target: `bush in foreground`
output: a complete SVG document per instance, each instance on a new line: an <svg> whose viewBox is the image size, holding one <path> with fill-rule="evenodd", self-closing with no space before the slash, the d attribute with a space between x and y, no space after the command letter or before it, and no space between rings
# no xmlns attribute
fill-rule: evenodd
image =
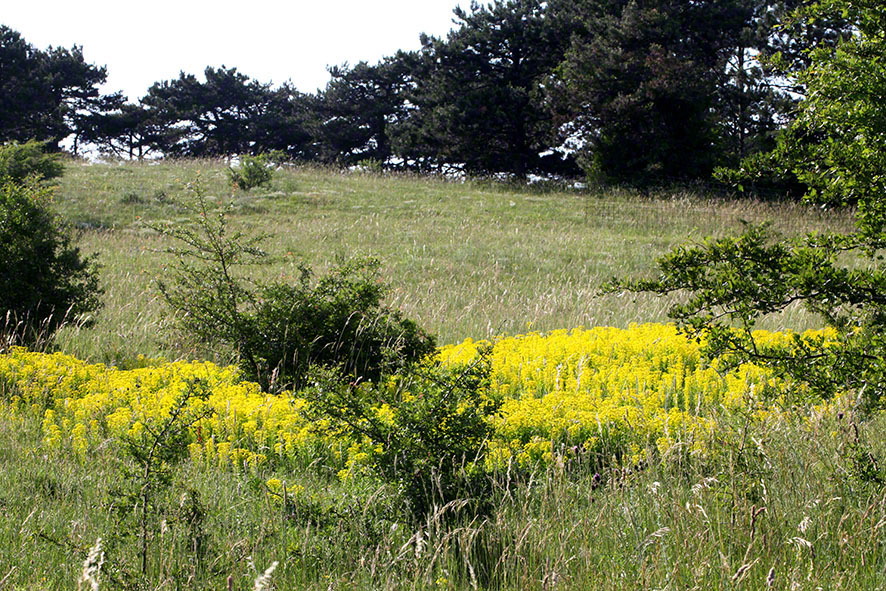
<svg viewBox="0 0 886 591"><path fill-rule="evenodd" d="M71 237L48 207L52 194L51 190L38 184L36 180L21 183L7 180L0 187L0 311L4 314L7 331L12 330L6 337L7 342L34 345L37 341L50 335L66 320L75 319L98 309L100 292L95 263L91 258L82 256L79 250L71 244Z"/></svg>
<svg viewBox="0 0 886 591"><path fill-rule="evenodd" d="M349 459L347 477L365 470L394 485L417 521L426 517L436 509L458 500L470 505L475 512L482 513L489 509L490 480L484 472L486 454L494 434L493 418L501 401L489 391L491 366L487 355L483 354L469 364L447 367L437 363L411 366L380 384L368 384L363 387L345 383L334 373L315 374L314 384L303 392L310 402L307 411L334 438L343 436L356 441Z"/></svg>
<svg viewBox="0 0 886 591"><path fill-rule="evenodd" d="M273 282L261 284L251 280L240 271L244 266L261 263L266 254L258 247L263 236L250 238L228 229L227 209L210 203L195 184L193 203L188 206L193 214L191 226L150 226L156 230L177 240L181 246L170 250L178 258L173 277L159 281L159 288L170 308L179 315L181 328L207 346L224 346L239 357L241 367L248 378L258 382L265 391L302 387L310 365L339 368L352 380L376 380L432 353L435 347L434 339L399 311L383 304L388 288L380 277L378 260L356 259L343 263L315 281L310 270L302 266L301 278L293 283Z"/></svg>

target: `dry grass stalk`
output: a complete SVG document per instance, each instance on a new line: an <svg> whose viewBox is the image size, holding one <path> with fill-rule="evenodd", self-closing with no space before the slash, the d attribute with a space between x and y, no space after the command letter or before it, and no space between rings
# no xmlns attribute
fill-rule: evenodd
<svg viewBox="0 0 886 591"><path fill-rule="evenodd" d="M94 546L90 549L84 562L80 579L78 581L78 591L83 591L85 582L89 585L88 589L95 591L99 591L99 576L104 560L104 553L101 547L101 538L98 538Z"/></svg>

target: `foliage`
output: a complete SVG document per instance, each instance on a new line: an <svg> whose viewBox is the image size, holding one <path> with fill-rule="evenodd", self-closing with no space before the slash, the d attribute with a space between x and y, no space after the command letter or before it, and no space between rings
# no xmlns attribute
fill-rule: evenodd
<svg viewBox="0 0 886 591"><path fill-rule="evenodd" d="M831 207L855 203L857 208L855 231L847 234L823 233L794 238L784 238L762 227L750 227L738 236L723 238L680 248L659 260L659 277L645 281L617 281L609 288L687 294L685 302L672 307L671 314L684 328L705 339L709 355L731 357L735 363L750 361L762 363L808 387L810 392L826 398L840 392L852 393L865 408L880 407L886 400L886 297L886 280L880 251L886 244L886 181L881 173L886 165L886 153L880 139L886 131L886 110L880 97L886 89L886 69L879 58L886 49L886 8L866 2L831 0L804 7L796 16L805 19L829 18L840 13L853 24L856 32L835 47L825 44L810 51L810 66L799 75L808 90L794 122L781 139L770 161L789 170L810 187L807 198L810 203ZM799 337L777 347L761 346L751 329L761 318L800 303L836 330L836 336L827 339Z"/></svg>
<svg viewBox="0 0 886 591"><path fill-rule="evenodd" d="M840 455L844 465L844 474L850 485L858 485L871 488L875 491L882 490L886 485L886 468L871 446L860 438L858 426L854 422L844 429L849 432L840 450Z"/></svg>
<svg viewBox="0 0 886 591"><path fill-rule="evenodd" d="M532 172L575 173L571 158L562 161L559 155L539 156L555 146L555 132L543 91L546 81L562 57L571 32L547 14L545 3L538 0L499 0L486 6L473 1L469 12L459 7L454 10L457 26L445 39L423 37L421 50L414 68L414 88L406 94L409 103L416 106L396 132L398 149L407 160L460 167L473 175L511 173L522 179Z"/></svg>
<svg viewBox="0 0 886 591"><path fill-rule="evenodd" d="M325 461L349 467L353 476L381 461L391 479L407 478L391 464L401 452L414 456L409 462L438 462L465 454L480 472L527 470L564 461L577 462L597 470L617 465L634 466L675 450L687 450L699 457L715 453L704 444L720 412L736 413L753 401L758 420L780 417L796 384L778 379L768 370L750 363L729 372L721 361L705 363L699 345L666 325L641 325L626 330L602 327L504 338L491 345L469 341L440 349L439 360L373 383L349 380L333 369L315 370L307 388L290 396L264 394L256 383L242 381L235 367L222 367L206 362L143 362L143 367L127 370L84 362L60 353L44 354L17 349L0 357L0 389L13 403L42 413L44 445L69 450L84 458L107 438L125 439L142 431L136 423L161 424L180 394L198 383L208 396L192 399L182 416L203 416L191 426L187 441L191 459L199 465L249 471L262 466L291 466L300 458L322 449ZM790 342L794 335L760 332L755 335L761 343ZM461 429L466 441L453 441L454 435L435 433L440 427ZM482 427L484 438L468 437L470 430ZM804 332L803 338L827 336Z"/></svg>
<svg viewBox="0 0 886 591"><path fill-rule="evenodd" d="M857 222L859 237L871 247L879 247L886 227L886 202L883 198L886 181L880 173L886 161L886 151L878 140L886 127L886 108L877 97L886 85L886 68L878 58L886 46L883 34L886 29L886 8L862 1L827 0L800 12L796 18L827 19L835 13L845 15L857 32L834 47L826 45L817 47L809 53L811 66L798 75L808 88L807 97L801 102L797 119L781 138L775 153L778 163L789 168L811 188L808 197L811 202L832 207L850 204L858 205Z"/></svg>
<svg viewBox="0 0 886 591"><path fill-rule="evenodd" d="M169 308L180 314L179 326L199 342L230 347L239 355L249 374L259 378L267 386L267 377L256 353L249 345L249 336L251 331L248 306L255 303L254 289L235 275L240 266L259 263L265 254L257 245L261 237L246 238L239 232L228 235L227 215L233 205L217 206L208 201L198 180L188 187L194 196L193 202L182 202L181 207L191 214L191 224L179 225L148 225L156 231L173 238L181 245L169 249L169 253L175 256L177 265L171 278L159 278L157 285Z"/></svg>
<svg viewBox="0 0 886 591"><path fill-rule="evenodd" d="M45 153L45 143L30 140L22 144L15 142L0 146L0 182L24 183L32 177L47 181L62 176L65 167L58 159L57 155Z"/></svg>
<svg viewBox="0 0 886 591"><path fill-rule="evenodd" d="M303 110L310 100L287 85L272 90L271 85L250 79L235 68L217 68L207 67L204 72L205 81L200 81L193 75L182 72L178 79L156 82L140 101L149 118L166 130L165 136L156 138L159 150L167 156L220 156L267 151L278 149L285 151L292 157L301 157L308 147L310 137L306 134Z"/></svg>
<svg viewBox="0 0 886 591"><path fill-rule="evenodd" d="M534 589L556 579L556 589L621 591L638 585L659 589L669 584L710 589L767 589L767 579L786 587L820 586L837 591L875 590L881 583L885 559L877 526L886 516L882 485L863 485L849 474L839 477L846 466L839 449L842 438L833 435L848 419L799 411L792 420L785 418L754 425L746 434L744 455L738 440L715 463L698 456L652 462L642 471L609 470L585 474L555 464L536 468L527 479L502 479L488 517L453 519L448 511L438 511L418 523L394 518L390 510L395 498L376 485L314 477L322 458L309 456L290 470L233 473L212 465L181 465L182 473L205 507L206 569L191 572L192 549L180 535L185 528L176 512L164 515L148 560L159 567L137 582L145 586L174 588L184 580L193 590L252 589L257 566L281 560L273 579L277 588L327 588L332 584L358 590L414 590L479 588ZM137 539L118 531L106 484L122 478L111 441L99 442L87 463L65 450L48 450L39 444L40 423L25 408L4 410L0 419L0 448L5 464L0 479L4 509L0 517L0 558L7 587L73 588L95 538L101 537L105 556L100 588L125 588L116 578L119 563L137 564ZM886 422L883 417L859 424L860 437L875 455L883 458ZM278 498L268 490L285 482L293 512L323 506L322 522L286 518ZM755 490L745 485L741 455L760 457ZM730 421L724 411L717 433Z"/></svg>
<svg viewBox="0 0 886 591"><path fill-rule="evenodd" d="M578 23L572 42L547 91L564 134L578 147L584 168L595 181L640 185L666 185L680 180L707 179L715 166L736 167L741 160L772 150L777 132L793 119L797 98L805 93L805 85L795 75L810 48L831 46L850 29L844 19L832 18L814 24L788 18L801 0L735 0L691 3L666 0L639 2L584 0L576 2L550 3ZM753 189L782 192L796 187L796 179L789 175L784 179L772 176L759 179ZM751 190L750 182L741 188Z"/></svg>
<svg viewBox="0 0 886 591"><path fill-rule="evenodd" d="M198 545L208 543L199 518L201 505L194 492L180 508L167 494L177 465L189 454L186 469L218 475L220 471L248 481L278 474L265 485L291 523L314 520L340 522L346 515L329 509L297 480L307 464L334 478L338 469L337 485L372 493L373 504L393 490L406 504L409 521L418 527L432 519L445 521L495 510L495 483L513 492L520 481L553 470L568 469L572 484L597 473L590 495L599 498L597 488L630 486L629 473L664 464L679 472L694 462L708 478L715 471L722 493L763 503L769 493L758 484L773 477L767 428L792 421L797 407L771 401L775 393L788 394L795 385L777 380L766 370L749 365L729 373L717 363L706 365L696 344L669 326L649 325L625 330L602 328L504 338L490 347L470 341L442 350L439 362L413 366L378 383L348 382L335 370L316 371L307 389L292 395L267 395L253 383L240 381L236 369L195 362L155 363L132 371L86 363L62 354L38 354L19 349L0 357L0 383L13 416L36 411L42 418L43 451L73 455L86 466L100 453L122 453L133 460L114 496L122 520L134 519L139 561L144 548L155 558L155 546L164 542L143 524L166 518L167 536L192 530ZM860 443L855 426L835 469L846 476L847 486L880 487L879 450ZM846 399L815 407L807 421L833 415L853 402ZM191 566L199 571L207 547L195 548ZM760 333L760 341L775 342L792 336ZM752 445L747 430L761 440ZM394 486L380 490L378 480ZM111 536L123 544L126 535Z"/></svg>
<svg viewBox="0 0 886 591"><path fill-rule="evenodd" d="M489 483L484 473L486 450L494 429L491 419L500 403L488 391L490 367L486 358L482 354L468 364L445 367L437 364L413 365L377 384L347 384L337 372L315 374L312 385L303 392L310 402L308 413L325 424L324 431L353 438L358 442L349 461L348 478L365 466L386 481L395 483L416 518L421 519L437 508L459 499L473 501L475 510L482 510L488 500Z"/></svg>
<svg viewBox="0 0 886 591"><path fill-rule="evenodd" d="M288 83L277 87L254 80L234 68L205 68L203 78L182 72L177 79L156 82L139 101L125 102L121 95L100 96L96 89L106 72L84 63L80 49L35 51L15 33L6 29L2 62L9 79L6 93L11 131L0 137L58 139L74 132L76 153L79 142L90 142L105 153L140 159L151 153L172 156L227 156L280 149L293 159L350 165L370 157L389 167L467 172L478 175L510 174L521 180L534 173L576 177L581 171L574 154L579 151L584 167L598 180L644 184L704 179L716 165L735 166L741 159L771 148L776 130L791 119L795 97L805 89L794 74L805 62L809 47L830 47L849 30L845 19L834 17L812 25L784 19L800 0L734 0L693 3L659 0L639 3L620 0L498 0L488 5L477 3L454 11L456 27L444 38L423 37L419 52L398 52L374 64L331 67L328 87L314 95L301 94ZM785 77L773 72L770 64L784 64L790 73ZM16 127L26 120L33 124L29 136ZM29 105L24 97L45 96Z"/></svg>
<svg viewBox="0 0 886 591"><path fill-rule="evenodd" d="M772 148L773 136L784 118L788 117L795 101L785 92L773 84L771 73L763 61L766 54L771 48L773 33L779 23L777 6L784 2L748 1L734 3L734 9L743 21L739 29L733 21L728 34L732 46L723 50L726 72L714 93L718 141L716 147L719 152L718 163L737 163L750 154L756 154Z"/></svg>
<svg viewBox="0 0 886 591"><path fill-rule="evenodd" d="M783 379L773 379L773 373L751 364L732 368L722 359L705 362L700 345L680 335L672 325L648 324L622 329L599 327L592 329L558 330L546 335L534 333L497 340L490 353L492 373L490 390L503 399L487 459L489 469L510 464L525 469L537 464L551 464L560 461L576 462L597 471L613 465L637 466L651 459L650 455L666 455L678 449L703 456L711 452L703 443L719 409L737 412L750 398L784 403L794 384ZM444 363L466 363L476 358L480 344L469 341L440 349ZM759 332L755 335L760 342L774 344L794 338L792 334ZM803 333L803 338L815 338L818 333Z"/></svg>
<svg viewBox="0 0 886 591"><path fill-rule="evenodd" d="M781 516L786 507L798 507L786 531L830 504L779 502L781 489L840 498L833 526L846 514L846 503L860 495L857 518L870 509L870 499L882 498L882 438L861 438L869 424L833 425L852 404L851 398L800 408L771 400L795 387L750 364L730 373L717 363L705 364L697 344L663 324L622 329L605 328L524 335L500 340L491 347L469 341L441 351L440 362L412 368L379 383L345 383L337 371L314 372L311 386L294 395L267 395L255 383L241 382L235 369L195 362L155 363L132 371L86 363L62 354L39 354L18 349L0 357L0 390L8 409L3 420L36 414L43 419L36 455L73 459L87 470L104 454L125 453L133 462L113 497L120 518L140 524L145 515L130 503L148 482L148 521L161 520L159 537L149 525L143 547L136 527L105 536L117 545L108 549L111 564L125 562L138 572L144 546L148 548L148 575L153 577L180 535L190 536L163 572L210 578L213 569L205 568L230 532L213 528L217 517L200 517L227 508L232 493L223 493L218 507L200 499L227 485L240 502L237 521L254 511L285 529L310 528L310 543L292 545L292 536L264 538L264 543L285 549L302 568L320 568L321 538L334 546L388 544L416 558L437 552L435 539L472 524L488 524L459 543L458 564L472 563L478 581L498 571L503 549L483 532L508 514L525 526L526 510L546 498L557 516L580 500L579 513L600 509L600 520L612 512L608 498L618 507L650 498L650 529L637 532L632 549L661 527L661 495L679 486L673 506L686 514L666 525L678 529L687 519L710 525L708 519L728 519L768 507ZM173 470L189 470L189 481L201 490L183 494L181 504L168 494ZM797 473L826 486L797 487ZM792 336L760 333L761 342L785 341ZM820 553L828 547L823 538L809 536ZM395 543L386 536L402 529L406 535ZM551 489L553 476L562 480L563 491ZM802 428L780 444L784 430ZM748 543L732 549L740 561ZM611 540L613 554L627 542ZM31 503L13 527L18 532ZM599 524L586 532L599 540ZM149 463L150 451L159 440L162 444ZM539 543L549 548L550 536L539 536ZM544 533L554 523L542 518ZM185 446L190 460L180 464ZM308 475L327 475L317 483ZM268 496L255 498L256 487ZM577 527L570 516L566 529Z"/></svg>
<svg viewBox="0 0 886 591"><path fill-rule="evenodd" d="M135 467L124 466L123 473L125 480L113 493L116 498L123 532L128 529L126 522L128 517L133 517L136 525L134 533L138 539L139 553L139 578L148 575L149 561L149 547L156 536L152 533L161 529L159 521L167 508L162 505L162 493L173 485L174 467L189 456L188 444L191 440L191 428L199 421L212 413L213 409L204 405L209 393L204 384L197 380L186 383L179 393L170 401L165 411L157 415L153 410L134 415L121 439L121 450ZM188 500L186 525L189 529L195 544L200 545L199 524L202 512L199 502L193 495ZM195 555L199 563L200 551Z"/></svg>
<svg viewBox="0 0 886 591"><path fill-rule="evenodd" d="M0 69L3 73L0 83L0 141L16 140L22 142L32 139L56 144L72 133L78 135L82 132L84 119L91 115L112 109L123 101L118 94L101 96L98 87L106 81L107 75L105 68L89 64L85 61L81 47L75 46L70 49L59 47L38 50L25 41L20 34L5 26L0 25Z"/></svg>
<svg viewBox="0 0 886 591"><path fill-rule="evenodd" d="M374 66L363 61L352 67L346 65L329 68L331 79L316 104L317 118L312 132L319 144L318 158L325 162L336 162L349 165L365 160L377 161L383 167L393 155L391 129L403 120L408 110L405 100L405 94L410 87L414 56L400 51L395 56L384 59Z"/></svg>
<svg viewBox="0 0 886 591"><path fill-rule="evenodd" d="M53 332L67 319L76 319L96 310L100 307L98 280L95 263L91 258L82 256L78 248L71 245L71 237L49 208L53 191L33 180L23 183L7 181L0 184L0 312L21 325L19 337L23 344L33 343L41 331Z"/></svg>
<svg viewBox="0 0 886 591"><path fill-rule="evenodd" d="M96 147L103 153L119 158L142 159L147 156L161 154L172 134L165 123L158 118L156 114L142 105L126 103L111 111L97 114L89 118L83 132L82 139Z"/></svg>
<svg viewBox="0 0 886 591"><path fill-rule="evenodd" d="M747 18L746 12L739 9L736 3L691 3L662 0L653 2L591 2L584 16L586 31L572 46L558 72L559 83L552 92L564 107L570 130L584 141L584 168L595 181L624 182L641 185L662 182L662 178L679 179L705 178L710 174L717 155L711 148L717 138L713 114L716 91L725 70L724 53Z"/></svg>
<svg viewBox="0 0 886 591"><path fill-rule="evenodd" d="M379 261L372 259L358 259L338 265L314 282L310 271L304 268L300 280L295 284L272 283L261 288L259 298L260 302L255 308L251 346L259 353L264 363L276 373L281 384L301 386L311 365L337 367L352 379L376 380L432 353L435 345L434 339L398 310L389 308L382 303L388 291L379 274Z"/></svg>
<svg viewBox="0 0 886 591"><path fill-rule="evenodd" d="M273 170L271 167L270 157L265 154L260 154L256 156L242 155L239 156L239 165L236 167L228 167L228 178L233 186L243 191L247 191L254 187L259 187L269 185L273 177Z"/></svg>
<svg viewBox="0 0 886 591"><path fill-rule="evenodd" d="M267 390L302 384L305 372L311 364L338 366L354 378L375 379L383 372L419 359L433 350L434 340L400 312L381 305L388 288L378 275L378 262L373 260L353 261L335 268L312 284L310 270L303 268L300 279L294 284L275 282L260 284L248 281L238 274L237 267L260 262L265 254L257 246L262 237L247 238L241 233L228 234L226 216L230 208L216 207L209 203L199 187L195 187L196 200L189 208L194 215L191 226L151 226L156 230L178 240L184 246L171 249L179 264L171 281L161 280L158 285L169 307L180 314L182 328L209 346L225 345L232 348L240 357L241 366L249 378L257 381Z"/></svg>
<svg viewBox="0 0 886 591"><path fill-rule="evenodd" d="M715 177L742 192L757 194L760 190L799 200L808 188L789 167L781 166L771 151L776 147L779 135L797 115L797 103L808 91L801 73L810 66L810 56L816 48L834 48L842 38L851 35L851 23L840 13L831 13L814 19L796 18L793 14L804 2L797 0L778 0L773 2L754 2L751 26L743 29L738 37L738 51L728 61L732 82L718 93L718 109L723 115L725 157L715 172Z"/></svg>
<svg viewBox="0 0 886 591"><path fill-rule="evenodd" d="M688 291L685 301L672 306L669 313L689 333L703 339L706 355L722 359L730 367L752 362L768 365L781 377L791 377L807 385L814 397L830 398L848 388L864 392L868 402L877 402L882 395L884 384L870 381L879 362L873 351L880 347L881 337L866 330L857 330L861 294L878 292L886 287L879 273L843 267L839 258L848 243L834 236L810 236L803 239L789 240L775 234L764 226L753 226L738 236L706 241L700 245L682 247L658 260L660 277L650 280L614 282L608 289L627 289L663 294ZM801 302L839 331L826 337L819 335L797 335L783 343L763 343L754 333L755 324L767 315L784 311L796 302ZM797 390L795 395L802 398L803 390Z"/></svg>
<svg viewBox="0 0 886 591"><path fill-rule="evenodd" d="M43 441L48 449L68 449L82 461L108 437L121 442L131 441L136 447L126 453L130 456L141 448L150 451L151 433L160 433L159 426L168 424L171 409L182 407L177 411L182 419L159 445L172 447L161 454L174 454L165 461L181 456L183 444L193 462L206 467L224 467L236 470L253 469L268 463L286 465L313 447L331 444L312 434L310 422L302 415L306 401L263 393L256 383L244 382L236 367L220 367L208 362L149 363L138 369L124 370L99 364L90 364L60 353L40 354L18 348L0 358L2 383L13 390L4 390L5 396L41 412ZM184 393L194 393L180 404Z"/></svg>
<svg viewBox="0 0 886 591"><path fill-rule="evenodd" d="M649 185L706 178L716 165L734 166L745 157L771 149L776 131L791 119L796 98L806 87L795 74L807 61L809 48L831 47L850 30L847 19L832 14L812 23L784 18L801 0L732 0L692 3L663 0L637 3L624 0L499 0L454 10L455 28L444 38L423 37L419 52L399 52L374 64L332 67L326 89L313 95L302 94L288 83L276 87L253 79L234 68L205 68L202 77L182 72L177 79L157 81L139 101L126 102L119 94L100 96L96 87L106 78L106 70L84 63L81 48L36 50L13 31L4 28L0 61L5 75L0 110L0 138L59 140L74 133L74 152L83 141L118 157L143 158L148 154L172 156L224 156L282 150L292 159L349 165L370 157L391 168L465 172L478 175L509 174L524 181L530 173L577 177L581 172L576 156L596 180ZM782 64L787 74L772 71L772 64Z"/></svg>

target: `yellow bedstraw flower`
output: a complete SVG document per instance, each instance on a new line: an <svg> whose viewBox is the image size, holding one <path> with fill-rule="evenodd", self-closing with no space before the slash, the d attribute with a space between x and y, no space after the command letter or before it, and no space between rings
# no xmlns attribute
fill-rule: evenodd
<svg viewBox="0 0 886 591"><path fill-rule="evenodd" d="M735 409L743 406L749 391L756 387L758 392L776 387L769 372L748 364L724 375L702 359L699 345L683 336L670 324L631 325L627 330L608 328L561 330L548 334L532 333L496 340L491 351L493 390L506 397L495 423L498 436L511 442L509 446L493 447L490 458L511 459L510 450L516 450L519 462L549 461L558 444L587 452L610 453L619 449L632 461L643 461L650 446L663 453L677 443L695 451L703 434L713 425L706 415L722 408ZM478 344L468 338L464 343L441 348L439 359L444 363L468 363L478 355ZM783 339L787 336L760 332L759 339Z"/></svg>
<svg viewBox="0 0 886 591"><path fill-rule="evenodd" d="M760 421L781 412L769 401L787 386L777 383L767 370L748 364L726 373L702 358L699 346L669 325L647 324L621 329L601 327L526 334L486 342L469 340L439 349L438 359L445 364L463 364L475 360L481 350L489 350L492 372L488 396L502 403L496 415L489 417L495 430L483 468L493 471L514 462L526 464L555 461L565 453L623 457L627 461L643 461L650 451L664 455L674 448L696 452L716 425L713 418L725 411L749 408ZM161 421L184 393L201 391L205 396L191 398L186 412L205 417L192 424L189 451L194 462L244 469L296 457L302 452L322 448L345 467L342 478L362 471L372 452L371 443L345 433L337 438L326 434L327 421L306 421L307 401L287 393L275 397L262 392L257 384L241 381L237 369L204 362L140 362L137 369L125 370L83 362L69 355L36 353L18 348L0 356L0 382L13 409L42 414L43 443L53 449L70 444L72 452L83 458L90 446L110 438L143 436L146 425ZM396 420L396 405L379 404L373 412L388 424ZM758 332L753 335L761 342L788 342L789 334ZM401 402L408 404L413 393L407 393Z"/></svg>
<svg viewBox="0 0 886 591"><path fill-rule="evenodd" d="M71 434L72 442L72 447L76 455L82 459L85 459L86 451L88 447L87 437L87 429L85 425L80 422L73 427Z"/></svg>

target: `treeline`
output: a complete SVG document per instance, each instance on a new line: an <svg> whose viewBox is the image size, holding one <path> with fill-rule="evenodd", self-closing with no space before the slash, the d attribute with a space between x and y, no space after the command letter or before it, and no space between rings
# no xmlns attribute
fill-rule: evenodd
<svg viewBox="0 0 886 591"><path fill-rule="evenodd" d="M213 156L280 151L293 160L351 165L367 161L383 167L440 172L456 170L472 175L509 174L522 179L531 174L574 176L586 174L595 181L649 185L665 179L678 182L709 179L717 167L734 168L774 148L776 134L788 125L805 90L792 74L806 67L810 50L851 32L839 18L811 23L788 19L801 0L499 0L455 11L455 28L444 38L422 36L419 51L401 52L377 62L332 67L327 88L314 94L301 93L289 84L275 87L252 79L235 68L206 68L203 79L183 72L177 79L157 82L136 102L118 94L100 95L98 88L106 79L106 69L85 63L80 48L37 50L14 31L0 26L0 140L41 139L56 144L73 136L75 151L85 141L107 154L128 158L155 156ZM793 180L771 175L759 181L787 188Z"/></svg>

